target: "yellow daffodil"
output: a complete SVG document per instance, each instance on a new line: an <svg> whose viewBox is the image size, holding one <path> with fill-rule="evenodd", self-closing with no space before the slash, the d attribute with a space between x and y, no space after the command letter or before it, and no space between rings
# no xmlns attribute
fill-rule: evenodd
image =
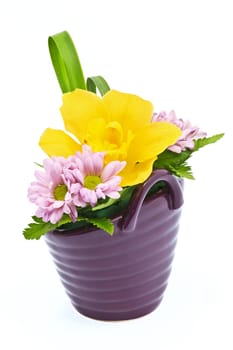
<svg viewBox="0 0 233 350"><path fill-rule="evenodd" d="M63 104L61 108L61 112L64 122L65 129L72 134L78 140L76 141L64 131L47 128L40 138L40 147L50 156L62 156L67 157L81 150L81 145L85 143L91 146L94 152L103 151L106 153L105 158L106 163L113 160L126 161L127 165L119 175L122 176L122 181L121 186L131 186L145 181L151 173L153 164L159 154L171 145L175 143L181 134L181 131L175 126L166 122L151 122L153 111L153 105L148 101L144 100L137 96L112 90L108 92L101 98L95 94L82 89L77 89L72 92L63 95Z"/></svg>

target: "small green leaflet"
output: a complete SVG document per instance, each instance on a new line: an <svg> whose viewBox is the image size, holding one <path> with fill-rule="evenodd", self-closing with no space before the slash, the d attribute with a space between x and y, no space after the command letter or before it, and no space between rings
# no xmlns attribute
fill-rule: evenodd
<svg viewBox="0 0 233 350"><path fill-rule="evenodd" d="M170 166L175 167L182 164L190 157L192 152L188 150L184 151L180 153L176 153L168 150L165 150L164 152L160 154L155 162L155 168L166 168Z"/></svg>
<svg viewBox="0 0 233 350"><path fill-rule="evenodd" d="M175 175L179 177L182 177L190 179L194 179L194 177L192 173L191 166L187 165L187 163L185 162L181 165L177 166L177 168L172 168L174 167L170 166L170 172L171 172Z"/></svg>
<svg viewBox="0 0 233 350"><path fill-rule="evenodd" d="M116 199L108 198L108 200L103 202L103 203L98 204L94 207L92 209L93 212L99 210L106 208L112 205L118 201L118 199Z"/></svg>
<svg viewBox="0 0 233 350"><path fill-rule="evenodd" d="M36 239L36 240L40 239L40 237L44 235L48 232L57 228L60 226L70 222L72 221L68 215L64 215L60 221L55 224L49 223L51 222L46 223L42 221L43 220L39 218L35 216L34 216L31 218L35 221L34 222L29 224L28 227L23 230L23 234L25 238L29 240L32 239Z"/></svg>
<svg viewBox="0 0 233 350"><path fill-rule="evenodd" d="M96 89L98 89L102 97L103 96L110 90L110 88L108 84L105 79L101 76L91 76L93 77L88 77L86 82L87 90L92 92L96 93Z"/></svg>
<svg viewBox="0 0 233 350"><path fill-rule="evenodd" d="M78 221L86 221L86 222L91 224L95 226L100 229L105 231L111 235L114 233L114 225L110 219L104 218L86 218L80 217L79 216Z"/></svg>
<svg viewBox="0 0 233 350"><path fill-rule="evenodd" d="M180 153L177 153L167 150L160 154L154 164L154 169L166 169L173 174L179 177L182 177L190 179L194 179L191 168L186 162L190 158L193 153L197 151L201 148L205 146L216 142L225 135L222 133L206 138L199 139L194 141L195 145L193 150L186 150Z"/></svg>
<svg viewBox="0 0 233 350"><path fill-rule="evenodd" d="M220 133L222 134L217 134L210 137L206 138L199 139L195 141L195 146L193 151L196 151L205 146L209 144L210 144L214 143L221 139L224 135L224 133Z"/></svg>
<svg viewBox="0 0 233 350"><path fill-rule="evenodd" d="M34 162L34 164L38 166L43 168L43 165L37 162Z"/></svg>
<svg viewBox="0 0 233 350"><path fill-rule="evenodd" d="M42 221L43 220L35 216L31 217L34 221L35 222L29 224L28 227L23 230L23 234L25 238L25 239L30 240L34 239L38 240L44 235L48 232L56 229L61 226L71 222L71 220L69 216L65 214L60 221L55 224L49 223L51 222L46 223ZM104 218L88 218L80 217L79 216L78 221L84 221L93 225L100 229L101 229L112 235L114 231L114 225L111 221L110 219Z"/></svg>
<svg viewBox="0 0 233 350"><path fill-rule="evenodd" d="M130 194L132 190L132 186L130 189L129 187L122 189L122 191L120 193L120 199L118 198L119 199L108 198L108 199L103 201L103 202L98 204L94 207L92 209L93 212L103 209L108 208L108 207L114 205L112 204L116 204L120 201L124 200L126 199L130 191Z"/></svg>
<svg viewBox="0 0 233 350"><path fill-rule="evenodd" d="M154 164L154 169L165 169L172 173L173 174L179 177L184 177L190 179L194 179L194 178L191 171L191 166L187 165L186 160L191 156L192 152L188 150L184 151L181 153L177 153L167 150L160 154Z"/></svg>

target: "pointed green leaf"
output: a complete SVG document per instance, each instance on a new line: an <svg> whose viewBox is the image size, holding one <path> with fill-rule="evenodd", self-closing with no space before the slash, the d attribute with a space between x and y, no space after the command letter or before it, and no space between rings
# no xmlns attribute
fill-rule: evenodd
<svg viewBox="0 0 233 350"><path fill-rule="evenodd" d="M38 166L43 168L43 165L37 162L33 162L34 164Z"/></svg>
<svg viewBox="0 0 233 350"><path fill-rule="evenodd" d="M171 172L178 177L181 177L194 180L194 177L192 173L191 166L190 166L185 163L182 163L184 164L178 166L175 168L171 166L170 168L170 172Z"/></svg>
<svg viewBox="0 0 233 350"><path fill-rule="evenodd" d="M46 223L42 221L43 220L35 216L31 217L34 221L34 222L29 224L28 227L23 230L23 234L25 238L29 240L34 239L38 240L41 236L46 234L46 233L55 229L62 225L72 221L68 215L63 215L62 219L58 222L55 224L53 224L49 222Z"/></svg>
<svg viewBox="0 0 233 350"><path fill-rule="evenodd" d="M51 58L56 75L62 91L63 93L70 92L78 88L86 90L86 86L84 77L80 61L76 50L73 42L68 32L64 31L49 37L48 40L49 49Z"/></svg>
<svg viewBox="0 0 233 350"><path fill-rule="evenodd" d="M222 134L217 134L210 137L200 139L196 140L195 139L195 143L194 150L192 151L196 151L205 146L209 144L215 143L216 142L221 139L224 135L224 133L220 133Z"/></svg>
<svg viewBox="0 0 233 350"><path fill-rule="evenodd" d="M79 217L78 220L81 221L86 221L86 222L91 224L95 226L100 229L105 231L111 235L114 233L114 225L110 219L104 218L87 218Z"/></svg>
<svg viewBox="0 0 233 350"><path fill-rule="evenodd" d="M118 201L118 199L116 199L108 198L108 200L98 204L94 207L92 209L93 212L99 210L106 208L112 205Z"/></svg>
<svg viewBox="0 0 233 350"><path fill-rule="evenodd" d="M172 166L176 166L181 164L185 162L191 155L192 151L188 150L186 150L180 153L176 153L169 150L165 150L164 152L160 154L154 164L154 167L157 168L163 168L170 165Z"/></svg>
<svg viewBox="0 0 233 350"><path fill-rule="evenodd" d="M89 77L88 76L86 86L87 84L87 90L92 92L96 93L96 89L98 89L102 97L103 96L110 90L110 88L108 84L105 79L101 76L92 76L94 77Z"/></svg>

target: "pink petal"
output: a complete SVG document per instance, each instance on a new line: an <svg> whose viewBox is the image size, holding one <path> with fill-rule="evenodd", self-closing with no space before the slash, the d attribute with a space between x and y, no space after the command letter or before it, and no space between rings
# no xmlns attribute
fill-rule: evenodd
<svg viewBox="0 0 233 350"><path fill-rule="evenodd" d="M115 199L116 199L120 198L120 196L119 192L113 192L115 191L108 193L108 197Z"/></svg>
<svg viewBox="0 0 233 350"><path fill-rule="evenodd" d="M63 214L63 208L59 208L59 209L52 211L50 215L49 216L49 221L53 224L57 223L61 218Z"/></svg>
<svg viewBox="0 0 233 350"><path fill-rule="evenodd" d="M55 209L62 208L64 204L64 201L54 201L53 206L52 204L53 209Z"/></svg>
<svg viewBox="0 0 233 350"><path fill-rule="evenodd" d="M125 161L119 162L121 161L113 161L109 163L104 167L104 168L101 175L101 179L104 183L105 182L118 173L125 167L126 163Z"/></svg>
<svg viewBox="0 0 233 350"><path fill-rule="evenodd" d="M169 150L175 153L181 153L182 150L181 147L176 144L173 145L167 148L169 149Z"/></svg>
<svg viewBox="0 0 233 350"><path fill-rule="evenodd" d="M84 164L84 169L85 175L92 175L94 172L94 166L92 157L88 156L83 160Z"/></svg>
<svg viewBox="0 0 233 350"><path fill-rule="evenodd" d="M96 194L94 190L90 190L86 188L82 188L80 191L80 196L83 201L90 204L92 206L94 206L97 202L98 199Z"/></svg>
<svg viewBox="0 0 233 350"><path fill-rule="evenodd" d="M102 153L96 153L93 157L93 171L92 175L100 175L103 168L104 162L104 154Z"/></svg>

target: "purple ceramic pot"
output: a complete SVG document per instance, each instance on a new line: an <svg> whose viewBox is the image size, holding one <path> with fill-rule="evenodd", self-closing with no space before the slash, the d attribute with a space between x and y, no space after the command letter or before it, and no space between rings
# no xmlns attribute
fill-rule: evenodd
<svg viewBox="0 0 233 350"><path fill-rule="evenodd" d="M164 170L156 170L146 182L139 186L134 193L127 211L124 215L113 219L116 228L112 237L105 232L98 229L63 231L56 230L48 233L45 237L46 242L53 257L56 267L66 291L74 307L82 314L95 319L104 320L121 320L137 318L153 311L160 303L167 285L174 253L177 237L179 219L183 202L182 187L182 182ZM161 191L150 198L145 199L148 192L153 185L161 180L167 183L166 190Z"/></svg>

